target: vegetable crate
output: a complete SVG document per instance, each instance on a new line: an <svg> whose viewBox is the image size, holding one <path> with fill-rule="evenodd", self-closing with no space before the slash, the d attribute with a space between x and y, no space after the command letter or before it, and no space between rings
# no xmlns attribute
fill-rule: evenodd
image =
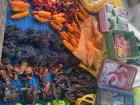
<svg viewBox="0 0 140 105"><path fill-rule="evenodd" d="M122 30L128 31L128 19L127 21L128 17L128 12L123 8L119 8L113 5L106 3L104 7L99 11L99 17L100 31L103 32L108 32L113 29Z"/></svg>
<svg viewBox="0 0 140 105"><path fill-rule="evenodd" d="M132 93L125 91L115 89L106 87L101 87L103 88L99 88L96 95L97 99L96 97L96 105L134 105L134 98Z"/></svg>
<svg viewBox="0 0 140 105"><path fill-rule="evenodd" d="M111 30L110 32L106 34L106 39L108 50L109 58L116 60L120 60L131 59L138 59L139 57L139 53L136 41L136 39L133 32L129 32L120 30ZM127 56L123 56L121 57L117 55L116 51L115 47L116 49L115 44L116 42L114 40L114 35L121 36L122 36L128 39L129 41L130 48L128 49L131 49L131 55ZM118 41L120 41L119 39ZM122 52L124 52L123 50Z"/></svg>
<svg viewBox="0 0 140 105"><path fill-rule="evenodd" d="M98 86L101 87L105 86L108 87L115 88L123 90L131 90L134 82L134 80L136 76L137 72L137 68L134 67L130 65L124 64L121 63L113 60L107 59L103 62L101 69L98 81Z"/></svg>

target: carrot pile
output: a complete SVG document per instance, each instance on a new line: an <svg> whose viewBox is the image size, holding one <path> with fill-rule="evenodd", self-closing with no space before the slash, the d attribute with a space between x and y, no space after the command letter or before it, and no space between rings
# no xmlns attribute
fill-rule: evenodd
<svg viewBox="0 0 140 105"><path fill-rule="evenodd" d="M16 13L10 17L13 19L17 19L25 17L29 14L29 9L30 5L23 0L13 0L15 1L10 1L10 4L14 13L15 11Z"/></svg>

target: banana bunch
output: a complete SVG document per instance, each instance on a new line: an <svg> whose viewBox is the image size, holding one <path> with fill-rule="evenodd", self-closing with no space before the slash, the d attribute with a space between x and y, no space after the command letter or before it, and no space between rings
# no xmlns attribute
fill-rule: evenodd
<svg viewBox="0 0 140 105"><path fill-rule="evenodd" d="M108 0L100 0L96 1L88 0L79 0L84 7L89 13L93 14L98 12L103 6L107 1Z"/></svg>

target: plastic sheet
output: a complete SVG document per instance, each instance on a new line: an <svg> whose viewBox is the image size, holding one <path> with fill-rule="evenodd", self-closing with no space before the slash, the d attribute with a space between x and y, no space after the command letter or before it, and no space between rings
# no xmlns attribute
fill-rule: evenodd
<svg viewBox="0 0 140 105"><path fill-rule="evenodd" d="M35 20L34 19L31 12L33 8L31 5L30 9L30 13L27 17L17 20L13 20L9 17L13 14L10 6L8 6L7 9L6 25L7 26L14 25L19 28L23 31L25 31L29 29L35 29L37 31L47 31L52 32L50 31L54 32L54 31L48 23L46 23L42 24L38 22ZM17 100L7 103L5 103L2 99L1 97L0 100L0 105L14 105L18 102L20 103L22 101L21 98L19 98L22 97L21 95L21 91L23 87L22 86L22 81L20 80L12 80L10 81L13 85L14 84L18 87L20 96ZM32 85L33 86L38 90L41 88L39 87L41 87L39 78L37 76L33 76L32 79L32 80L27 81L28 86ZM50 72L47 78L45 78L49 81L52 81L52 76ZM10 62L13 64L17 62L18 61L11 60ZM4 82L0 81L0 84ZM31 0L28 1L31 2ZM44 49L47 50L49 49ZM39 101L41 100L36 100ZM26 103L24 104L26 105Z"/></svg>
<svg viewBox="0 0 140 105"><path fill-rule="evenodd" d="M21 18L23 19L14 20L10 18L13 13L10 6L8 6L7 11L6 26L13 25L17 26L18 27L22 30L24 31L31 28L36 30L39 31L53 31L53 30L48 23L44 23L44 24L37 22L33 17L32 12L33 8L34 7L30 6L30 13L27 17ZM31 0L28 1L30 2Z"/></svg>

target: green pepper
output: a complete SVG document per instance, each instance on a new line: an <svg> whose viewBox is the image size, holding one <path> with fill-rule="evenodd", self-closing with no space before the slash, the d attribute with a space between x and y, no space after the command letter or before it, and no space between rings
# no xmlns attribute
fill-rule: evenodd
<svg viewBox="0 0 140 105"><path fill-rule="evenodd" d="M14 105L23 105L21 103L17 103Z"/></svg>
<svg viewBox="0 0 140 105"><path fill-rule="evenodd" d="M52 105L66 105L64 101L60 100L53 100L52 103Z"/></svg>
<svg viewBox="0 0 140 105"><path fill-rule="evenodd" d="M44 104L38 103L34 104L37 105L42 105Z"/></svg>
<svg viewBox="0 0 140 105"><path fill-rule="evenodd" d="M66 98L63 99L65 103L65 105L70 105L70 103Z"/></svg>
<svg viewBox="0 0 140 105"><path fill-rule="evenodd" d="M51 102L46 102L45 105L52 105Z"/></svg>

